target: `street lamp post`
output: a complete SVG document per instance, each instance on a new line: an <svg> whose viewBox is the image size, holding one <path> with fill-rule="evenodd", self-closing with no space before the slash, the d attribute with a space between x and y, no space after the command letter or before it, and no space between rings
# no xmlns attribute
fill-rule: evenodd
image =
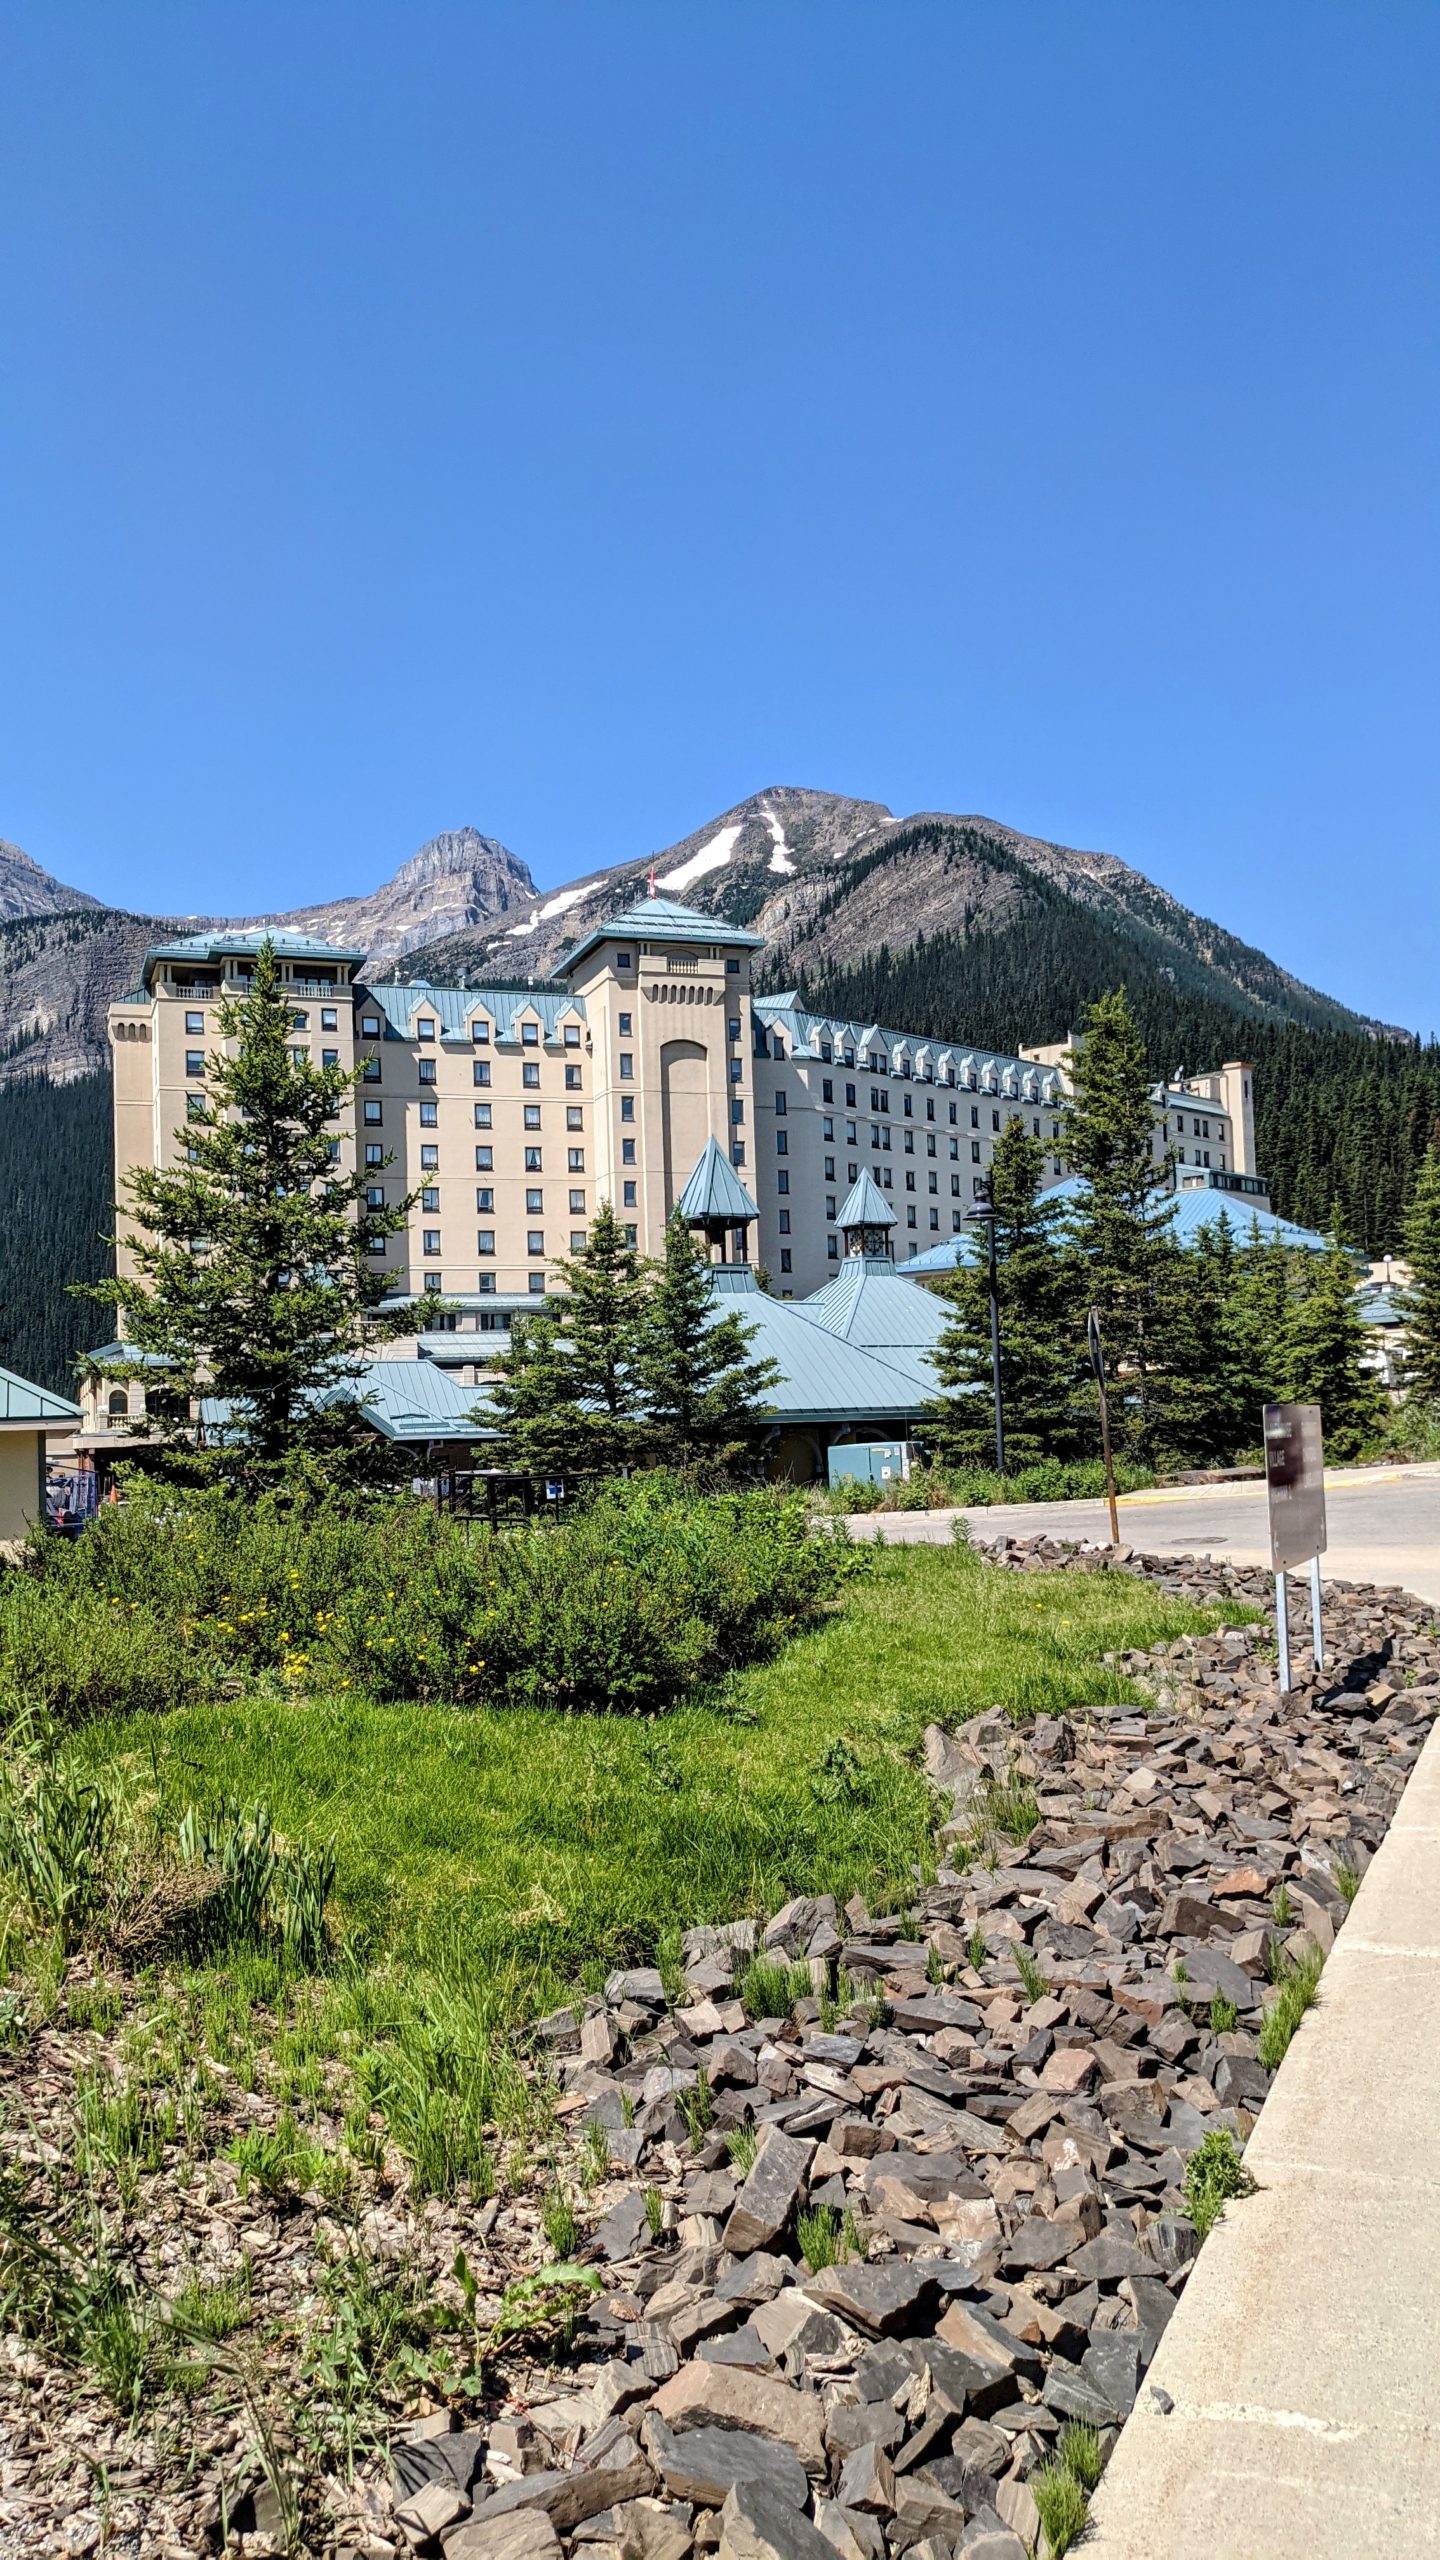
<svg viewBox="0 0 1440 2560"><path fill-rule="evenodd" d="M986 1242L996 1463L997 1473L1003 1478L1006 1472L1001 1380L999 1311L996 1248L997 1214L988 1180L977 1191L975 1202L969 1213L970 1222L985 1228Z"/></svg>

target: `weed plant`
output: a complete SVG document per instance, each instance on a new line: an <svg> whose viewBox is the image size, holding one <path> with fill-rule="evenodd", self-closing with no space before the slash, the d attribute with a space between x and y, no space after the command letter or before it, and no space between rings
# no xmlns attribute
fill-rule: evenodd
<svg viewBox="0 0 1440 2560"><path fill-rule="evenodd" d="M1254 2192L1254 2181L1231 2134L1225 2128L1211 2128L1186 2162L1183 2185L1186 2210L1202 2243L1208 2235L1229 2200Z"/></svg>
<svg viewBox="0 0 1440 2560"><path fill-rule="evenodd" d="M1324 1960L1318 1950L1311 1950L1295 1962L1286 1961L1278 1973L1274 1998L1265 2007L1259 2038L1259 2059L1266 2069L1277 2069L1305 2013L1316 1997Z"/></svg>

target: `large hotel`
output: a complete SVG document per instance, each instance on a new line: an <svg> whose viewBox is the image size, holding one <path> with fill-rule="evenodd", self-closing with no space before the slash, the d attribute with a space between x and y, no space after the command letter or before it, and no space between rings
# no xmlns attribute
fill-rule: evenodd
<svg viewBox="0 0 1440 2560"><path fill-rule="evenodd" d="M777 1297L807 1298L835 1276L844 1251L838 1217L847 1192L867 1173L894 1215L893 1255L900 1268L961 1232L1005 1122L1019 1116L1045 1147L1048 1178L1063 1177L1066 1044L1013 1056L807 1012L791 994L756 995L751 987L758 937L654 896L587 933L545 981L444 989L425 982L370 984L361 955L278 930L272 937L291 993L296 1054L362 1071L341 1143L371 1174L375 1204L416 1195L408 1226L385 1246L388 1295L442 1294L458 1312L447 1321L464 1331L504 1330L512 1313L546 1292L558 1260L579 1248L597 1206L608 1199L643 1253L660 1251L667 1218L712 1138L757 1206L759 1239L737 1232L733 1248L766 1266ZM261 934L218 929L163 944L147 954L140 990L111 1006L117 1169L176 1162L218 1038L217 1003L245 991ZM1155 1153L1175 1152L1178 1183L1266 1199L1255 1165L1250 1068L1234 1062L1156 1093Z"/></svg>

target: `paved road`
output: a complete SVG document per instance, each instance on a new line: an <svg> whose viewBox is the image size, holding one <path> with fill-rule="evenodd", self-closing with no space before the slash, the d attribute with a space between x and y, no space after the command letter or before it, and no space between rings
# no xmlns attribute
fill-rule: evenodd
<svg viewBox="0 0 1440 2560"><path fill-rule="evenodd" d="M1440 1605L1440 1464L1327 1473L1328 1548L1324 1570L1340 1578L1399 1584ZM1242 1562L1269 1563L1266 1495L1262 1483L1184 1488L1121 1497L1119 1508L1122 1538L1149 1551L1226 1554ZM973 1523L1020 1534L1045 1533L1103 1539L1109 1535L1105 1504L1086 1502L995 1507L970 1513ZM950 1539L955 1512L855 1515L850 1524L853 1534L907 1543Z"/></svg>

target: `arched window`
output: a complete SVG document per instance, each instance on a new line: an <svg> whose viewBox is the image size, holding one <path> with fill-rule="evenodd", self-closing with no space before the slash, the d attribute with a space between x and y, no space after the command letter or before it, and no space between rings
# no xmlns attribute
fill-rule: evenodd
<svg viewBox="0 0 1440 2560"><path fill-rule="evenodd" d="M112 1418L125 1418L128 1413L128 1399L124 1388L117 1388L109 1392L107 1403L107 1413Z"/></svg>

